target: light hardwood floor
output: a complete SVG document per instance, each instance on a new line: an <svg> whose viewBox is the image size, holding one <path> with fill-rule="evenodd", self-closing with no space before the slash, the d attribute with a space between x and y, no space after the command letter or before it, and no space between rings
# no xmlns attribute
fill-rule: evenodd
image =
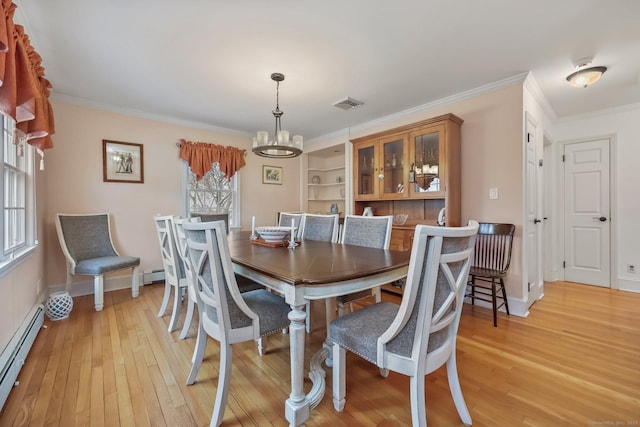
<svg viewBox="0 0 640 427"><path fill-rule="evenodd" d="M545 297L534 305L528 319L500 314L498 328L493 328L490 310L465 305L458 340L458 364L463 392L475 426L640 426L640 295L568 283L553 283L545 285ZM69 319L57 322L45 321L47 328L41 331L21 372L19 386L13 389L0 416L0 426L165 426L208 426L217 383L218 343L209 339L205 360L194 386L185 385L195 338L195 327L184 341L166 331L170 315L156 318L163 290L163 284L142 287L139 298L132 300L128 290L106 293L104 312L94 312L92 296L74 298L74 309ZM234 345L233 370L228 404L223 426L285 426L283 403L289 392L288 336L279 334L269 337L269 352L260 358L254 343ZM347 401L344 413L334 413L331 397L331 371L327 373L328 385L327 395L312 414L307 426L410 426L409 386L407 378L393 373L385 380L375 367L350 354L347 367ZM426 377L427 418L431 427L462 426L450 396L444 368ZM317 326L307 340L307 357L320 347L324 334L322 310L316 306L312 317Z"/></svg>

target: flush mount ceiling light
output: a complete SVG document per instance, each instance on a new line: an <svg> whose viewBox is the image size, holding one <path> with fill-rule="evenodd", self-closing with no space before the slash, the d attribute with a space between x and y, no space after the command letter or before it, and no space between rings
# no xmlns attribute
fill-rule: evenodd
<svg viewBox="0 0 640 427"><path fill-rule="evenodd" d="M585 58L578 61L576 67L577 71L569 75L566 79L572 86L585 88L597 82L608 68L604 66L588 67L591 62L591 58Z"/></svg>
<svg viewBox="0 0 640 427"><path fill-rule="evenodd" d="M273 139L270 140L267 131L258 131L257 136L253 138L253 146L252 151L259 156L271 158L289 158L296 157L302 154L303 144L303 139L301 135L296 135L290 140L288 131L281 130L281 117L284 113L279 108L279 83L285 79L284 75L280 73L273 73L270 78L275 81L277 85L276 98L276 109L271 112L275 118L275 130Z"/></svg>

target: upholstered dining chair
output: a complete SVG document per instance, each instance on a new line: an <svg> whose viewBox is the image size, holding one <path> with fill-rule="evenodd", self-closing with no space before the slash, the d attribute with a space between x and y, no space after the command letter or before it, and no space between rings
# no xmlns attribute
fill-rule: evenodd
<svg viewBox="0 0 640 427"><path fill-rule="evenodd" d="M301 236L301 240L310 240L328 242L337 243L339 227L339 216L336 214L330 214L326 215L305 213L302 221Z"/></svg>
<svg viewBox="0 0 640 427"><path fill-rule="evenodd" d="M183 299L187 290L187 282L183 264L180 258L176 241L174 227L174 216L154 216L154 220L165 276L165 287L162 302L157 316L162 317L166 310L171 295L172 289L174 294L174 298L171 317L168 327L168 331L171 332L176 329L177 324Z"/></svg>
<svg viewBox="0 0 640 427"><path fill-rule="evenodd" d="M219 426L222 422L230 385L232 365L232 344L256 339L288 327L289 323L288 315L290 308L281 297L262 289L241 293L238 288L232 265L224 222L217 221L202 223L182 223L187 239L188 255L193 269L195 286L205 308L202 312L202 327L207 335L220 342L220 364L216 397L210 426ZM193 364L188 383L194 381L202 360L201 358Z"/></svg>
<svg viewBox="0 0 640 427"><path fill-rule="evenodd" d="M188 297L187 310L183 327L179 335L179 339L185 339L193 319L194 308L198 310L199 316L196 350L204 343L201 337L204 332L201 327L201 323L203 304L200 300L198 293L193 280L193 272L190 261L188 257L188 251L186 235L183 226L184 222L201 222L201 217L181 218L176 217L173 222L175 239L177 246L179 258L183 264L187 286L187 293ZM249 279L236 275L236 279L240 292L246 292L264 287ZM258 349L262 355L265 350L260 339L258 343Z"/></svg>
<svg viewBox="0 0 640 427"><path fill-rule="evenodd" d="M510 315L504 281L509 269L511 258L513 238L515 231L515 225L502 223L480 223L473 260L469 276L470 277L468 295L473 306L476 299L491 303L493 316L493 325L497 328L497 310L504 306L507 315Z"/></svg>
<svg viewBox="0 0 640 427"><path fill-rule="evenodd" d="M344 221L340 243L352 245L385 249L389 248L392 226L393 216L366 216L346 215ZM367 290L337 297L338 312L339 316L351 310L351 304L356 301L373 295L375 302L381 302L380 288L377 287L371 290Z"/></svg>
<svg viewBox="0 0 640 427"><path fill-rule="evenodd" d="M132 297L138 297L138 269L140 262L140 257L120 256L113 243L110 225L110 217L108 213L99 213L97 214L56 214L56 229L62 251L65 256L67 269L66 289L69 290L73 281L73 276L80 275L94 276L94 302L96 311L101 311L104 306L104 274L126 269L132 269Z"/></svg>
<svg viewBox="0 0 640 427"><path fill-rule="evenodd" d="M206 222L222 220L225 221L226 230L229 234L229 214L227 213L218 214L210 213L191 213L191 218L200 218L200 222Z"/></svg>
<svg viewBox="0 0 640 427"><path fill-rule="evenodd" d="M177 250L184 272L185 280L187 287L187 294L188 298L187 305L187 309L183 326L178 339L185 339L191 324L193 317L194 309L198 309L199 319L202 317L201 310L203 305L199 300L199 296L193 284L193 273L187 253L188 249L187 247L186 236L183 227L183 222L200 222L200 217L182 218L175 217L172 223ZM201 326L199 321L196 343L196 349L200 341L207 338L202 338Z"/></svg>
<svg viewBox="0 0 640 427"><path fill-rule="evenodd" d="M413 426L427 426L424 377L446 363L449 386L459 416L465 424L471 425L472 421L464 400L457 373L456 358L456 340L478 224L474 220L464 227L439 227L423 225L416 226L406 284L400 305L388 302L377 303L337 318L330 324L329 339L333 344L333 396L334 408L341 412L345 407L346 377L346 350L353 352L383 370L390 370L410 377L410 400Z"/></svg>
<svg viewBox="0 0 640 427"><path fill-rule="evenodd" d="M296 240L300 240L301 236L301 232L304 225L304 212L278 212L278 226L290 227L293 219L294 225L297 229L296 234Z"/></svg>
<svg viewBox="0 0 640 427"><path fill-rule="evenodd" d="M338 238L339 224L339 214L327 214L329 215L305 213L302 221L301 240L309 240L336 243ZM306 319L306 332L311 333L311 303L309 300L306 305L307 316ZM334 306L327 302L327 310Z"/></svg>

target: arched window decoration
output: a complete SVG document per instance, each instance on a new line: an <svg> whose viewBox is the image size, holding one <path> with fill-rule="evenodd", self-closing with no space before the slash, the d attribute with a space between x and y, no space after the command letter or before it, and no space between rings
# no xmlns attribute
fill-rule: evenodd
<svg viewBox="0 0 640 427"><path fill-rule="evenodd" d="M220 170L220 164L216 162L212 164L211 169L199 180L194 172L190 170L189 175L188 200L190 213L231 213L232 202L234 195L234 191L231 180L226 178L225 174Z"/></svg>

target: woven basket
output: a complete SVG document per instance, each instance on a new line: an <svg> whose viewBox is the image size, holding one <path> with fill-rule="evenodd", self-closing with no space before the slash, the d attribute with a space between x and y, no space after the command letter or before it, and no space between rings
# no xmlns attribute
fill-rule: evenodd
<svg viewBox="0 0 640 427"><path fill-rule="evenodd" d="M52 321L62 320L68 317L73 307L73 301L68 291L62 291L60 292L56 292L51 294L45 303L45 312Z"/></svg>

